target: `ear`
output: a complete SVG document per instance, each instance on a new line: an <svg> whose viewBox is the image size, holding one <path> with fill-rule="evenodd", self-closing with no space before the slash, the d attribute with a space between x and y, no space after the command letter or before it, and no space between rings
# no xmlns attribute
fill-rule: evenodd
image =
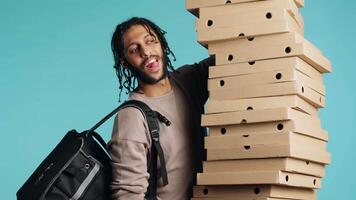
<svg viewBox="0 0 356 200"><path fill-rule="evenodd" d="M128 65L127 61L123 59L123 60L120 61L121 65L125 68L129 67L128 66Z"/></svg>

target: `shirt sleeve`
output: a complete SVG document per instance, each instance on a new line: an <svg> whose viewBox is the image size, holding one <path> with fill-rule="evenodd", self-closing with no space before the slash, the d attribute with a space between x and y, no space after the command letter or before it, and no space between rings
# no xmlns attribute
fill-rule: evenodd
<svg viewBox="0 0 356 200"><path fill-rule="evenodd" d="M214 66L215 64L215 56L212 55L205 59L197 63L195 63L194 62L193 67L196 71L199 77L200 75L202 83L203 84L207 84L208 75L209 67L210 66Z"/></svg>
<svg viewBox="0 0 356 200"><path fill-rule="evenodd" d="M117 199L124 200L128 199L133 200L143 200L148 186L149 173L147 171L147 159L150 143L149 137L147 133L146 124L143 116L140 111L134 108L125 108L119 112L115 120L111 139L108 145L109 152L112 158L112 180L111 184L112 194L112 199L117 200Z"/></svg>
<svg viewBox="0 0 356 200"><path fill-rule="evenodd" d="M206 101L208 98L208 90L207 86L209 70L209 66L214 66L215 64L215 56L211 56L207 58L197 63L196 63L189 65L185 65L177 69L175 75L179 80L182 84L183 83L185 88L189 88L188 92L191 93L192 97L197 100L197 105L204 105Z"/></svg>

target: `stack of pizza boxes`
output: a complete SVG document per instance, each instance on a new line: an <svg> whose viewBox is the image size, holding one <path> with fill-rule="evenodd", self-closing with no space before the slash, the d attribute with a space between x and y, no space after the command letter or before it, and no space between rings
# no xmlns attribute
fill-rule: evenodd
<svg viewBox="0 0 356 200"><path fill-rule="evenodd" d="M196 26L198 42L207 48L210 55L215 55L216 63L209 68L208 90L210 96L206 106L206 111L202 118L201 124L209 129L209 133L204 142L207 153L207 159L203 164L203 171L197 175L197 184L194 188L193 199L252 200L295 199L312 200L317 199L316 190L321 187L321 179L325 174L325 166L330 163L330 156L326 148L328 133L322 128L317 110L325 106L325 89L322 75L331 71L331 63L316 46L304 38L304 21L298 9L304 6L303 0L186 0L186 8L196 16Z"/></svg>

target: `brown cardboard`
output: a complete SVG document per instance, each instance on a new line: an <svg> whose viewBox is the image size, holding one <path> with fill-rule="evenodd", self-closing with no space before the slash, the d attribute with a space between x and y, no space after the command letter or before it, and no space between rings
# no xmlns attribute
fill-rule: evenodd
<svg viewBox="0 0 356 200"><path fill-rule="evenodd" d="M268 50L270 46L284 46L286 45L295 43L296 44L302 43L307 40L300 35L300 34L293 32L287 32L289 33L274 34L272 35L260 36L248 39L240 40L229 40L209 43L208 48L209 46L209 54L214 54L220 52L224 52L229 51L233 49L237 50L245 48L251 49L256 48L265 48L265 50ZM317 52L320 52L320 49L316 49Z"/></svg>
<svg viewBox="0 0 356 200"><path fill-rule="evenodd" d="M210 96L209 96L211 100L226 100L243 99L261 97L281 96L288 95L297 95L305 100L312 105L317 108L324 107L325 105L325 96L317 92L306 85L302 83L298 82L284 82L282 83L268 84L248 86L244 87L238 87L231 89L221 89L213 90L209 91Z"/></svg>
<svg viewBox="0 0 356 200"><path fill-rule="evenodd" d="M325 169L324 165L317 163L297 159L289 158L270 158L266 159L251 159L237 160L215 161L204 161L203 166L203 173L218 172L238 172L254 170L258 171L262 170L280 170L295 173L310 175L318 177L325 177Z"/></svg>
<svg viewBox="0 0 356 200"><path fill-rule="evenodd" d="M241 16L245 14L255 13L263 11L262 15L264 18L269 11L272 15L269 19L273 19L274 15L273 11L280 10L287 10L290 15L295 19L299 26L303 29L304 25L304 20L302 16L299 12L297 6L293 0L270 0L266 1L256 1L247 3L235 4L231 4L227 6L220 6L204 7L200 8L199 13L199 19L207 19L218 16L230 16L237 15ZM238 18L241 20L242 18ZM246 19L248 18L243 18Z"/></svg>
<svg viewBox="0 0 356 200"><path fill-rule="evenodd" d="M300 34L293 32L287 32L289 33L284 33L269 35L254 37L249 39L229 40L209 43L208 48L209 46L209 54L214 54L220 52L225 52L233 50L237 50L245 48L251 49L264 48L268 51L271 46L285 46L291 44L298 44L302 43L307 40L300 35ZM320 52L320 50L316 48L316 51Z"/></svg>
<svg viewBox="0 0 356 200"><path fill-rule="evenodd" d="M292 143L282 145L276 144L267 144L245 145L237 146L233 148L221 148L207 149L207 161L220 160L248 159L265 158L281 158L288 157L310 161L319 163L324 164L329 164L331 160L329 153L325 151L316 149L312 147L306 146L305 147L306 143L302 143L298 144L292 142Z"/></svg>
<svg viewBox="0 0 356 200"><path fill-rule="evenodd" d="M186 9L188 10L194 15L198 17L199 17L199 8L205 7L216 6L228 5L232 4L243 3L253 2L259 0L230 0L231 4L227 3L227 0L186 0ZM304 0L295 0L296 4L299 8L304 7Z"/></svg>
<svg viewBox="0 0 356 200"><path fill-rule="evenodd" d="M236 197L221 197L223 198L219 197L212 198L200 197L194 197L190 199L193 200L252 200L248 197L246 198ZM252 199L255 200L287 200L285 199L278 198L264 197L259 197L257 198Z"/></svg>
<svg viewBox="0 0 356 200"><path fill-rule="evenodd" d="M292 187L276 185L238 185L230 186L223 185L225 186L193 186L193 197L210 198L237 197L246 198L253 199L251 198L266 197L270 197L288 199L312 200L316 200L317 195L313 189Z"/></svg>
<svg viewBox="0 0 356 200"><path fill-rule="evenodd" d="M301 118L305 118L309 115L291 108L286 107L277 108L260 110L252 110L232 112L225 113L207 114L203 114L201 118L201 126L217 126L226 125L243 124L248 123L269 122L276 121L291 120ZM309 117L309 123L312 123L320 127L320 119L315 117Z"/></svg>
<svg viewBox="0 0 356 200"><path fill-rule="evenodd" d="M306 116L307 117L301 117L290 120L273 122L256 123L246 124L241 124L226 126L209 126L209 136L230 135L246 135L263 134L273 132L294 132L302 134L319 139L324 141L328 141L328 132L320 128L320 126L316 125L310 121L310 117Z"/></svg>
<svg viewBox="0 0 356 200"><path fill-rule="evenodd" d="M305 39L299 34L295 32L288 33L285 33L261 36L248 39L229 40L227 41L213 42L208 45L210 55L216 54L216 65L220 65L253 61L260 60L283 57L297 56L299 57L311 65L321 73L331 72L332 67L330 61L324 57L320 50L311 43Z"/></svg>
<svg viewBox="0 0 356 200"><path fill-rule="evenodd" d="M304 4L304 0L295 0L297 6L300 8L304 7L305 3Z"/></svg>
<svg viewBox="0 0 356 200"><path fill-rule="evenodd" d="M304 100L296 95L291 95L287 96L264 97L258 98L241 99L233 100L209 100L206 105L205 113L208 114L218 113L225 112L241 111L248 110L259 110L275 108L284 107L290 107L316 117L318 116L317 110L318 109L308 103Z"/></svg>
<svg viewBox="0 0 356 200"><path fill-rule="evenodd" d="M229 76L249 74L256 73L266 72L271 71L285 69L295 69L303 73L312 79L318 82L323 82L322 74L310 65L301 59L297 57L287 57L283 58L271 59L265 60L261 60L252 62L248 62L231 64L216 66L209 66L209 78L216 78Z"/></svg>
<svg viewBox="0 0 356 200"><path fill-rule="evenodd" d="M250 13L242 15L236 15L220 16L205 18L197 19L196 23L197 33L197 41L203 45L205 45L210 42L222 40L235 39L250 38L254 36L273 34L288 32L297 32L302 35L305 35L303 30L290 15L287 10L269 10L266 12L258 12ZM269 19L266 18L266 13L272 13L273 17Z"/></svg>
<svg viewBox="0 0 356 200"><path fill-rule="evenodd" d="M294 81L302 83L306 85L322 95L325 96L325 88L323 82L319 82L312 79L306 75L299 71L294 69L285 69L281 70L277 70L266 72L257 73L241 75L215 78L208 79L208 90L210 91L218 89L227 89L240 88L249 86L265 84L269 84ZM240 91L235 91L238 92Z"/></svg>
<svg viewBox="0 0 356 200"><path fill-rule="evenodd" d="M185 5L187 10L191 12L194 15L198 17L199 17L199 8L206 7L214 6L229 5L229 3L227 3L227 0L186 0ZM230 0L231 4L248 2L258 1L260 0Z"/></svg>
<svg viewBox="0 0 356 200"><path fill-rule="evenodd" d="M271 144L280 145L284 145L297 146L298 144L302 144L313 149L322 151L326 151L326 142L321 140L320 140L300 134L291 132L273 132L275 133L257 134L248 135L250 134L238 135L231 135L213 136L209 136L205 137L205 143L204 147L207 149L230 148L241 147L239 146L260 145L267 145Z"/></svg>
<svg viewBox="0 0 356 200"><path fill-rule="evenodd" d="M205 30L217 29L219 28L234 27L245 26L249 24L268 23L275 21L286 20L287 15L289 15L288 11L284 9L265 9L265 10L250 12L240 14L238 13L234 14L218 15L209 16L197 19L196 22L196 28L197 32ZM292 27L297 30L302 34L304 28L297 26L299 28ZM234 37L236 37L241 33L246 33L240 32Z"/></svg>
<svg viewBox="0 0 356 200"><path fill-rule="evenodd" d="M274 184L290 186L298 187L311 188L321 188L321 179L317 177L310 176L279 171L251 171L249 172L230 172L226 173L222 172L216 173L198 173L197 178L197 183L200 185L229 185L252 184Z"/></svg>

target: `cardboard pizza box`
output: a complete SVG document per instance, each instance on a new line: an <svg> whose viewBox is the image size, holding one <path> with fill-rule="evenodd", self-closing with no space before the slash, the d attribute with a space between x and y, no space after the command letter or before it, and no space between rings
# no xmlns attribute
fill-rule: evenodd
<svg viewBox="0 0 356 200"><path fill-rule="evenodd" d="M296 5L300 8L303 8L305 4L304 5L304 0L295 0Z"/></svg>
<svg viewBox="0 0 356 200"><path fill-rule="evenodd" d="M227 125L242 124L249 123L268 122L290 120L301 118L305 118L309 115L294 109L286 107L282 107L278 108L259 110L254 110L240 111L223 113L209 114L203 114L201 118L201 126L216 126ZM309 123L313 123L315 125L320 127L320 119L316 117L309 117Z"/></svg>
<svg viewBox="0 0 356 200"><path fill-rule="evenodd" d="M240 99L234 100L209 100L206 105L205 113L208 114L227 112L239 111L250 110L260 110L273 108L286 107L290 107L313 116L318 117L317 108L308 103L297 95L290 95L288 96L262 97L258 98Z"/></svg>
<svg viewBox="0 0 356 200"><path fill-rule="evenodd" d="M298 159L288 158L267 158L263 159L249 159L237 160L215 161L203 161L203 173L218 172L230 172L249 171L254 170L258 171L262 170L280 170L295 173L310 175L318 177L325 177L325 167L323 164L306 161Z"/></svg>
<svg viewBox="0 0 356 200"><path fill-rule="evenodd" d="M326 151L326 142L321 140L306 136L301 134L290 132L273 132L275 133L257 134L232 135L212 136L206 136L204 141L204 145L205 149L231 148L243 146L256 145L267 145L271 144L280 145L284 145L297 146L298 144L302 144L307 146L313 149L322 151Z"/></svg>
<svg viewBox="0 0 356 200"><path fill-rule="evenodd" d="M267 13L269 13L267 19L273 19L274 15L273 11L282 10L286 10L295 20L302 30L304 26L304 20L297 7L293 0L269 0L267 1L257 1L246 3L225 5L221 6L204 7L200 8L199 13L199 19L206 19L213 18L217 16L232 16L237 15L241 16L252 13L257 13L262 11L262 15L267 17ZM239 20L244 19L248 19L246 18L238 18Z"/></svg>
<svg viewBox="0 0 356 200"><path fill-rule="evenodd" d="M254 184L275 184L289 186L308 188L321 188L321 179L317 177L311 176L280 171L252 171L248 172L236 172L230 173L232 172L204 173L197 173L197 183L200 185L231 185Z"/></svg>
<svg viewBox="0 0 356 200"><path fill-rule="evenodd" d="M290 187L286 186L274 185L225 185L221 186L193 186L193 196L195 197L208 198L231 197L231 198L235 197L248 198L251 200L252 198L265 197L279 198L288 199L311 200L316 200L317 194L315 190L307 188Z"/></svg>
<svg viewBox="0 0 356 200"><path fill-rule="evenodd" d="M297 70L293 69L284 69L282 70L275 70L273 71L241 75L229 76L225 77L213 78L208 79L208 90L210 91L218 89L230 89L246 87L256 85L267 84L271 84L285 82L291 82L293 81L302 83L307 86L311 88L320 94L325 96L325 88L323 82L319 82L312 79L303 73Z"/></svg>
<svg viewBox="0 0 356 200"><path fill-rule="evenodd" d="M288 157L310 161L323 164L329 164L331 161L330 153L326 151L317 149L312 147L306 146L305 147L306 143L302 143L298 144L292 142L288 144L260 144L242 145L231 148L214 148L207 149L207 161L222 160L250 159L263 158L281 158Z"/></svg>
<svg viewBox="0 0 356 200"><path fill-rule="evenodd" d="M199 17L199 9L205 7L216 6L220 6L227 5L244 3L249 2L260 1L262 0L186 0L185 5L186 9L191 12L191 13L197 17Z"/></svg>
<svg viewBox="0 0 356 200"><path fill-rule="evenodd" d="M205 7L216 6L229 5L241 3L246 3L251 2L258 1L260 0L186 0L186 9L196 16L199 17L199 8ZM300 8L303 7L304 7L304 0L295 0L296 5Z"/></svg>
<svg viewBox="0 0 356 200"><path fill-rule="evenodd" d="M257 73L265 72L284 69L295 69L303 73L312 79L318 82L322 82L323 78L322 74L310 65L298 57L284 57L286 58L269 59L250 62L239 63L231 64L216 66L209 66L209 78L216 78L229 76L250 74Z"/></svg>
<svg viewBox="0 0 356 200"><path fill-rule="evenodd" d="M310 122L310 117L306 116L307 117L301 117L283 121L258 123L244 124L217 126L208 126L209 130L209 136L230 135L259 135L268 133L273 132L294 132L316 138L324 141L328 141L328 132L324 130L319 126L315 124Z"/></svg>
<svg viewBox="0 0 356 200"><path fill-rule="evenodd" d="M196 23L197 35L197 41L204 46L211 42L221 41L222 40L235 39L250 38L256 36L266 35L273 34L289 32L297 32L302 35L304 35L304 30L298 26L296 22L290 15L287 10L270 10L266 12L257 12L241 15L237 15L219 16L208 18L197 19ZM274 15L271 19L266 17L270 15Z"/></svg>
<svg viewBox="0 0 356 200"><path fill-rule="evenodd" d="M284 57L298 56L306 62L322 73L331 72L332 67L330 61L323 55L319 49L299 34L295 32L288 33L285 33L261 36L259 36L247 39L238 39L216 42L208 43L208 50L210 55L216 55L216 65L220 65L254 61L259 60L270 59Z"/></svg>
<svg viewBox="0 0 356 200"><path fill-rule="evenodd" d="M242 99L262 97L283 96L288 95L297 95L305 100L316 108L320 108L325 106L325 96L317 92L306 85L302 83L293 81L294 82L286 82L271 84L267 84L257 85L242 87L238 87L231 89L218 89L209 91L209 96L210 100L229 100Z"/></svg>
<svg viewBox="0 0 356 200"><path fill-rule="evenodd" d="M274 34L242 39L226 40L225 41L211 42L208 46L209 54L214 54L220 52L224 52L234 50L238 50L246 48L247 49L253 49L264 48L265 50L269 50L269 47L282 46L287 46L290 44L300 44L304 42L312 47L317 53L322 53L317 47L307 40L301 35L295 32L288 32L286 33ZM291 49L291 54L293 49Z"/></svg>
<svg viewBox="0 0 356 200"><path fill-rule="evenodd" d="M286 20L286 15L289 14L287 10L279 9L270 9L266 11L265 10L261 11L250 12L241 14L219 15L215 16L211 16L197 19L195 25L197 32L207 30L217 30L220 28L234 27L245 26L249 24L257 24L262 22L267 23L274 21L281 20ZM303 33L303 29L297 25L298 28L292 27L297 30L301 34ZM238 36L246 36L244 32L240 32L233 38L238 38ZM257 29L259 27L254 27ZM281 31L284 32L286 31Z"/></svg>
<svg viewBox="0 0 356 200"><path fill-rule="evenodd" d="M251 200L251 198L249 197L244 198L240 197L221 197L223 198L219 197L212 198L200 197L194 197L190 199L193 200ZM253 200L289 200L287 199L278 198L266 197L256 197L258 198L253 198ZM296 199L292 199L290 200L294 200Z"/></svg>

